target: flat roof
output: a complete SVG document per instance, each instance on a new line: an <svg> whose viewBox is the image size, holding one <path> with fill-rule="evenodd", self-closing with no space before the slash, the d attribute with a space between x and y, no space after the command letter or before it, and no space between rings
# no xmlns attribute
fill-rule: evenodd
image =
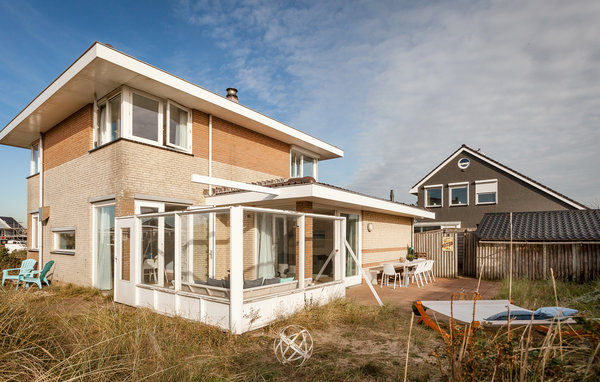
<svg viewBox="0 0 600 382"><path fill-rule="evenodd" d="M96 42L87 50L0 131L0 144L28 148L32 142L38 139L40 133L44 133L87 104L94 102L95 97L102 97L120 86L124 85L169 99L186 106L212 115L289 144L298 146L318 154L321 160L343 157L344 151L339 148L224 97L121 52L105 44Z"/></svg>

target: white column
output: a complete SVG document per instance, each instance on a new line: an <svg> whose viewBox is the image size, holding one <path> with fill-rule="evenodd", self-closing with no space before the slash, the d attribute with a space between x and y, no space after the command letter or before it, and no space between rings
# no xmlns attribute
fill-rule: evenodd
<svg viewBox="0 0 600 382"><path fill-rule="evenodd" d="M296 264L297 273L298 273L299 288L302 289L304 288L305 280L305 216L303 215L298 218L299 236L298 234L299 245L298 264Z"/></svg>
<svg viewBox="0 0 600 382"><path fill-rule="evenodd" d="M338 254L340 258L340 279L345 280L346 276L347 263L347 254L346 256L347 251L345 246L346 232L346 224L347 220L344 218L343 220L339 221L337 227L339 227L339 239L338 243L340 250Z"/></svg>
<svg viewBox="0 0 600 382"><path fill-rule="evenodd" d="M38 145L38 160L39 182L39 202L38 225L38 267L37 269L41 270L43 266L43 231L42 208L44 205L44 168L43 163L44 153L43 136L41 133Z"/></svg>
<svg viewBox="0 0 600 382"><path fill-rule="evenodd" d="M175 237L174 242L175 250L174 257L175 257L173 266L174 276L175 290L181 290L182 272L182 263L181 263L183 255L182 252L182 237L181 233L182 223L183 219L187 219L187 216L182 216L176 213L175 218Z"/></svg>
<svg viewBox="0 0 600 382"><path fill-rule="evenodd" d="M229 311L230 315L229 320L230 332L233 334L242 334L243 308L243 208L239 206L230 208L230 294Z"/></svg>

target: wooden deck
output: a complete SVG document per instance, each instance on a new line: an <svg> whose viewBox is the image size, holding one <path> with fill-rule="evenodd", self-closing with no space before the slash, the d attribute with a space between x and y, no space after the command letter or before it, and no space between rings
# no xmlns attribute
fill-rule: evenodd
<svg viewBox="0 0 600 382"><path fill-rule="evenodd" d="M449 300L452 294L461 291L468 293L472 292L476 289L478 280L471 278L455 278L451 279L438 277L436 281L419 288L415 284L411 284L408 288L404 287L398 287L394 290L391 284L382 288L378 285L374 287L384 304L388 304L397 305L403 307L407 312L411 311L412 302L419 300ZM368 286L364 282L360 285L349 288L346 292L346 297L365 305L378 305ZM483 299L491 299L495 297L499 291L501 286L501 282L481 280L480 291L482 295Z"/></svg>

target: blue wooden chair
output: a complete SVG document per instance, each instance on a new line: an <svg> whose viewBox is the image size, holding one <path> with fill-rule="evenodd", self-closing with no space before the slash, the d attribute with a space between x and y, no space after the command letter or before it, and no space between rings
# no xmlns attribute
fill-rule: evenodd
<svg viewBox="0 0 600 382"><path fill-rule="evenodd" d="M50 285L49 281L47 280L46 276L54 264L54 260L49 260L45 265L42 270L36 270L32 271L28 274L21 276L17 282L25 282L25 286L29 288L29 283L33 283L37 285L42 290L42 283L45 283L46 285ZM35 277L33 276L39 273L39 277Z"/></svg>
<svg viewBox="0 0 600 382"><path fill-rule="evenodd" d="M5 280L17 280L17 285L16 289L18 289L19 282L22 276L30 274L34 270L35 264L38 262L34 259L27 259L22 262L20 268L7 269L3 270L2 282L2 286L4 286ZM15 271L19 271L18 274L10 275L9 272L13 272Z"/></svg>

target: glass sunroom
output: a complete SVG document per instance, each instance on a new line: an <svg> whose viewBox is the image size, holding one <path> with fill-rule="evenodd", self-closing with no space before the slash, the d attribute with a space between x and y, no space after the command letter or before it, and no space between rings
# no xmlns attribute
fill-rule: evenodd
<svg viewBox="0 0 600 382"><path fill-rule="evenodd" d="M346 267L357 267L344 256L346 222L344 217L251 207L234 206L214 208L194 207L185 211L142 214L116 219L115 255L115 301L133 306L146 307L165 314L176 315L210 324L235 333L241 333L266 325L281 315L292 313L305 306L307 301L320 304L345 294L344 280ZM327 258L313 256L313 247L330 254Z"/></svg>

